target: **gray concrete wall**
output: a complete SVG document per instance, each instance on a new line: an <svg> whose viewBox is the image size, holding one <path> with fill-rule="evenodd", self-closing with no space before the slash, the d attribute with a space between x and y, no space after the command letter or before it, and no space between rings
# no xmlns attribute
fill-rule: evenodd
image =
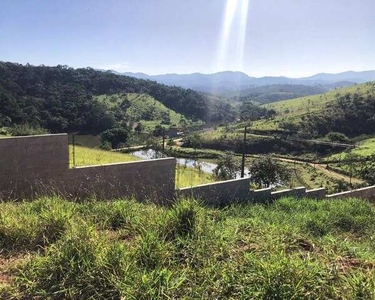
<svg viewBox="0 0 375 300"><path fill-rule="evenodd" d="M17 137L0 139L0 199L14 199L31 198L48 194L55 193L74 198L79 198L93 196L106 199L133 196L140 200L173 201L175 194L175 173L176 159L168 158L136 162L82 167L69 169L69 157L68 138L66 134ZM307 197L320 199L325 198L326 192L324 188L306 191L304 187L287 190L272 192L270 188L250 191L250 178L244 178L213 183L177 190L177 195L184 197L194 197L200 199L208 204L219 205L225 205L240 201L266 202L282 197ZM330 199L350 197L365 198L375 200L375 186L373 186L326 196Z"/></svg>
<svg viewBox="0 0 375 300"><path fill-rule="evenodd" d="M28 176L30 173L35 174L36 171L44 175L43 171L58 170L64 170L68 168L69 164L68 135L66 134L58 134L56 135L47 135L19 137L4 138L0 139L0 176L5 177L3 176L23 175Z"/></svg>
<svg viewBox="0 0 375 300"><path fill-rule="evenodd" d="M175 190L175 176L176 160L173 158L162 158L153 160L105 165L70 169L65 180L65 189L72 197L86 197L93 194L100 198L112 198L133 196L139 200L162 200L170 201L173 199Z"/></svg>
<svg viewBox="0 0 375 300"><path fill-rule="evenodd" d="M306 196L307 198L318 199L324 199L326 196L326 192L327 194L326 188L319 188L317 189L307 190L306 192Z"/></svg>
<svg viewBox="0 0 375 300"><path fill-rule="evenodd" d="M70 197L87 197L93 195L102 198L126 197L133 196L140 200L148 199L155 200L173 199L175 186L175 168L176 160L172 158L135 162L83 167L69 169L69 158L68 137L65 133L57 135L49 135L7 138L0 139L0 199L16 199L31 198L51 194L60 194Z"/></svg>
<svg viewBox="0 0 375 300"><path fill-rule="evenodd" d="M366 187L354 190L328 195L327 196L328 199L343 198L354 197L359 198L363 198L375 201L375 186L369 186L371 187Z"/></svg>
<svg viewBox="0 0 375 300"><path fill-rule="evenodd" d="M48 189L48 182L54 181L58 178L62 178L69 166L69 159L68 138L68 134L58 134L56 135L46 135L19 137L4 138L0 139L0 198L4 199L9 198L15 199L20 198L28 198L39 191L38 186L43 186Z"/></svg>
<svg viewBox="0 0 375 300"><path fill-rule="evenodd" d="M271 193L272 189L270 188L262 188L264 189L253 190L252 195L252 201L255 202L259 202L263 203L267 202L271 200Z"/></svg>
<svg viewBox="0 0 375 300"><path fill-rule="evenodd" d="M250 178L246 178L242 179L238 179L220 182L206 184L189 188L184 188L177 191L177 195L183 197L192 197L200 200L207 204L214 205L227 205L234 202L243 202L266 203L284 197L293 197L300 198L307 197L318 199L325 198L325 189L320 189L307 191L305 187L298 187L294 189L290 189L272 192L272 188L267 188L255 190L250 190Z"/></svg>
<svg viewBox="0 0 375 300"><path fill-rule="evenodd" d="M240 178L242 179L237 179L211 183L197 186L190 188L184 188L177 190L177 196L184 197L188 198L193 197L198 199L209 205L227 205L231 203L240 201L245 202L249 200L251 195L250 188L250 178Z"/></svg>
<svg viewBox="0 0 375 300"><path fill-rule="evenodd" d="M298 188L282 190L273 192L271 192L271 199L278 199L284 197L292 197L301 198L306 196L306 188L304 187L296 187Z"/></svg>

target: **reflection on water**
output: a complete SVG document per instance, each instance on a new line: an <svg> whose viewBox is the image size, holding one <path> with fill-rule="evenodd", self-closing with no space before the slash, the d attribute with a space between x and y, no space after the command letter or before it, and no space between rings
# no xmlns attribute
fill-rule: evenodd
<svg viewBox="0 0 375 300"><path fill-rule="evenodd" d="M181 165L188 167L196 168L206 173L212 174L214 170L217 166L217 164L201 160L197 160L189 158L176 158L178 164ZM143 159L151 159L162 158L163 156L161 152L156 151L152 149L148 149L146 150L138 150L131 153L130 154ZM245 167L245 177L248 177L249 170ZM236 178L240 178L240 171L236 174Z"/></svg>

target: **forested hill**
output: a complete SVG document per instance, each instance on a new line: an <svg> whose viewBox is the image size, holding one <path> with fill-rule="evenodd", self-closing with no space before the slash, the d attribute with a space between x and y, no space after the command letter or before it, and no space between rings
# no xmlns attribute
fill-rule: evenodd
<svg viewBox="0 0 375 300"><path fill-rule="evenodd" d="M82 131L97 133L113 126L115 121L105 105L95 100L93 96L98 95L120 93L141 93L150 95L167 107L190 118L199 119L204 119L207 112L207 103L203 96L192 90L168 86L151 81L113 74L109 72L102 72L89 68L75 69L60 65L55 67L24 65L0 61L0 126L6 126L24 123L44 127L52 132L73 131Z"/></svg>

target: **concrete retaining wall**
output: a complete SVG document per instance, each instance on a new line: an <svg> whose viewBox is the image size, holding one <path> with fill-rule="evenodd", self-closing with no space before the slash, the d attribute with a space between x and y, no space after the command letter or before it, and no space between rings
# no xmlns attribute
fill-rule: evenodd
<svg viewBox="0 0 375 300"><path fill-rule="evenodd" d="M375 186L369 186L371 187L366 187L350 191L340 192L342 193L332 194L327 196L328 199L343 198L353 197L360 198L364 198L369 199L373 201L375 201Z"/></svg>
<svg viewBox="0 0 375 300"><path fill-rule="evenodd" d="M133 196L140 200L147 200L162 199L169 200L173 199L175 188L175 176L176 160L173 158L158 159L145 161L124 163L85 167L70 169L67 174L65 190L73 197L85 197L94 194L100 198L111 198Z"/></svg>
<svg viewBox="0 0 375 300"><path fill-rule="evenodd" d="M298 187L294 189L289 189L277 191L271 193L271 199L278 199L284 197L293 197L300 198L305 196L306 194L306 188L304 187Z"/></svg>
<svg viewBox="0 0 375 300"><path fill-rule="evenodd" d="M134 196L141 200L148 198L154 200L173 199L175 186L175 171L176 159L168 158L145 161L82 167L69 169L69 158L68 137L65 133L58 135L49 135L8 138L0 139L0 199L17 199L32 198L43 195L53 194L61 194L68 197L86 197L94 195L101 198L127 197Z"/></svg>
<svg viewBox="0 0 375 300"><path fill-rule="evenodd" d="M64 170L68 168L69 164L68 135L66 134L57 134L55 135L47 135L20 137L4 138L0 139L0 178L19 175L28 177L30 175L35 175L35 172L42 173L45 171L56 170Z"/></svg>
<svg viewBox="0 0 375 300"><path fill-rule="evenodd" d="M272 189L270 188L265 188L263 189L253 190L252 197L252 201L255 202L265 202L270 201L271 197L271 193Z"/></svg>
<svg viewBox="0 0 375 300"><path fill-rule="evenodd" d="M175 173L176 159L168 158L136 162L81 167L69 169L68 134L58 134L24 137L0 138L0 200L31 198L52 193L61 194L68 197L79 198L93 196L106 199L133 196L140 200L147 199L161 201L173 201L175 195L186 197L194 197L200 199L208 204L219 205L225 205L239 201L266 202L283 197L306 197L318 199L328 198L329 199L351 197L367 198L375 201L375 186L340 193L326 196L326 192L324 188L309 190L303 187L273 192L269 188L252 191L250 189L250 178L237 179L201 185L190 188L185 188L175 191Z"/></svg>
<svg viewBox="0 0 375 300"><path fill-rule="evenodd" d="M307 190L306 192L306 196L307 198L318 199L322 199L326 197L326 192L327 194L326 188L319 188L317 189Z"/></svg>
<svg viewBox="0 0 375 300"><path fill-rule="evenodd" d="M250 178L245 178L241 179L238 179L206 184L177 190L177 195L183 197L192 197L200 200L207 204L214 205L226 205L235 202L244 202L265 203L284 197L294 197L299 198L308 197L317 199L325 198L325 189L320 189L307 191L305 187L299 187L297 188L271 192L272 188L267 188L256 190L250 190Z"/></svg>
<svg viewBox="0 0 375 300"><path fill-rule="evenodd" d="M34 194L40 192L42 188L49 190L51 182L59 181L64 175L68 169L69 165L68 134L58 134L56 135L47 135L20 137L4 138L0 139L0 199L8 199L29 198Z"/></svg>
<svg viewBox="0 0 375 300"><path fill-rule="evenodd" d="M250 178L240 178L242 179L237 179L200 185L190 188L184 188L177 190L177 195L181 197L187 197L185 198L193 197L198 199L209 205L227 205L234 202L241 201L243 202L249 200L251 195L250 188Z"/></svg>

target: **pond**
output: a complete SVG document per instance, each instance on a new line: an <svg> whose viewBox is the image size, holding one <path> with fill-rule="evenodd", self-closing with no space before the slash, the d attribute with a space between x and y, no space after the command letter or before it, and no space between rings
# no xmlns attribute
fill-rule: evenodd
<svg viewBox="0 0 375 300"><path fill-rule="evenodd" d="M176 158L178 164L181 165L188 167L200 169L202 171L206 173L213 174L214 169L217 167L217 164L210 162L205 161L201 159L183 158ZM130 153L130 154L143 159L152 159L161 158L162 154L152 149L146 149L144 150L138 150ZM249 177L248 172L249 174L249 169L245 168L245 177ZM240 171L236 174L236 178L240 178L241 176Z"/></svg>

